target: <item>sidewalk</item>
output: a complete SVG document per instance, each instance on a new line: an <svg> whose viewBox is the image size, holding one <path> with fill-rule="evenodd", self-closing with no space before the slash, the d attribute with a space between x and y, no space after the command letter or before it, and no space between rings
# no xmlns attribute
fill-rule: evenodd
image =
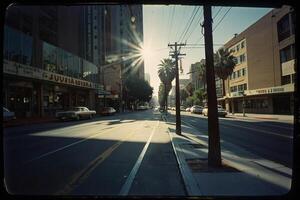
<svg viewBox="0 0 300 200"><path fill-rule="evenodd" d="M187 191L188 196L224 196L228 195L233 196L261 196L284 195L290 190L292 177L292 170L286 167L253 154L233 144L221 141L222 148L222 164L228 167L221 169L214 169L207 166L208 142L208 136L191 127L182 124L182 135L180 136L175 133L176 127L174 121L171 117L167 117L168 122L165 122L165 128L169 130L169 134L171 138L173 147L178 163Z"/></svg>
<svg viewBox="0 0 300 200"><path fill-rule="evenodd" d="M249 113L245 113L245 117L243 117L243 113L237 113L231 114L233 113L228 113L227 117L235 118L246 119L252 118L253 119L258 119L273 120L285 122L294 123L294 115L284 115L266 114L259 114Z"/></svg>

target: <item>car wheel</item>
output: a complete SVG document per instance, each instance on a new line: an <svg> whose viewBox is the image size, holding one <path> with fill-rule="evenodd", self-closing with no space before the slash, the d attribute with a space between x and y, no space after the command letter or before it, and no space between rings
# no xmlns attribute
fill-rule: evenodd
<svg viewBox="0 0 300 200"><path fill-rule="evenodd" d="M89 115L89 119L92 119L94 117L91 115Z"/></svg>

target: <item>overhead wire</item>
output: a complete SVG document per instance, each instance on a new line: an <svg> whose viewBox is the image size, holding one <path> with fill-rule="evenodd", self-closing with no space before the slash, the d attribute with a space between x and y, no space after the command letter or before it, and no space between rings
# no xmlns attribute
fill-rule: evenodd
<svg viewBox="0 0 300 200"><path fill-rule="evenodd" d="M199 11L200 7L197 7L197 9L194 14L187 28L184 33L184 34L181 40L180 39L181 43L184 39L191 26L191 25L193 22L195 18L195 17Z"/></svg>
<svg viewBox="0 0 300 200"><path fill-rule="evenodd" d="M183 31L180 36L178 42L182 40L181 39L187 29L187 28L189 25L189 24L195 13L197 8L195 5L191 15L186 24L184 29L183 30Z"/></svg>

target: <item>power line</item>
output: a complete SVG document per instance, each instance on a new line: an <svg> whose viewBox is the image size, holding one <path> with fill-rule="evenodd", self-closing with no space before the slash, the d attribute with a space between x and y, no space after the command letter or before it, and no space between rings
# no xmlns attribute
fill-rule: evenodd
<svg viewBox="0 0 300 200"><path fill-rule="evenodd" d="M217 12L215 16L213 17L213 21L214 20L222 9L224 7L220 7L220 8Z"/></svg>
<svg viewBox="0 0 300 200"><path fill-rule="evenodd" d="M188 27L185 32L181 40L182 41L183 41L186 35L189 30L192 23L193 23L194 19L200 8L201 7L198 7L191 20Z"/></svg>
<svg viewBox="0 0 300 200"><path fill-rule="evenodd" d="M233 7L230 7L226 12L218 23L213 29L212 31L214 31L217 27L223 20L228 13L231 9ZM201 42L201 40L204 36L203 34L200 39L196 41L197 44L200 40ZM215 17L217 16L216 14Z"/></svg>
<svg viewBox="0 0 300 200"><path fill-rule="evenodd" d="M188 40L194 32L196 29L198 24L200 24L200 22L203 16L202 15L203 9L202 9L200 14L199 15L199 19L194 27L194 28L190 33L186 40L187 42Z"/></svg>
<svg viewBox="0 0 300 200"><path fill-rule="evenodd" d="M231 9L232 8L231 6L223 16L216 26L214 27L212 31L214 31L222 21Z"/></svg>
<svg viewBox="0 0 300 200"><path fill-rule="evenodd" d="M186 24L185 28L183 30L182 34L180 36L178 41L181 41L181 39L185 32L189 24L189 23L193 17L193 15L194 15L197 8L195 5L194 8L190 17Z"/></svg>

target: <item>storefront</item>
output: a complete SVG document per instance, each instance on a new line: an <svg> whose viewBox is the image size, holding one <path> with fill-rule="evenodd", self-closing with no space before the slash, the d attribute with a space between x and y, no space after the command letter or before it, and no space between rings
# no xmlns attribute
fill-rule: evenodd
<svg viewBox="0 0 300 200"><path fill-rule="evenodd" d="M62 75L20 64L4 60L3 70L4 74L3 87L4 85L3 98L3 102L5 107L14 112L15 112L17 117L50 116L54 116L57 111L62 110L66 110L74 106L85 106L91 109L95 109L96 105L95 104L96 91L102 90L101 86L95 83Z"/></svg>
<svg viewBox="0 0 300 200"><path fill-rule="evenodd" d="M242 93L235 92L230 94L231 98L225 98L226 109L230 112L239 112L239 113L243 112L243 106L244 104L245 112L248 113L273 114L293 114L294 108L293 100L294 84L290 84L286 85L280 86L275 87L265 88L254 90L246 90ZM224 102L224 99L219 99L219 103Z"/></svg>

